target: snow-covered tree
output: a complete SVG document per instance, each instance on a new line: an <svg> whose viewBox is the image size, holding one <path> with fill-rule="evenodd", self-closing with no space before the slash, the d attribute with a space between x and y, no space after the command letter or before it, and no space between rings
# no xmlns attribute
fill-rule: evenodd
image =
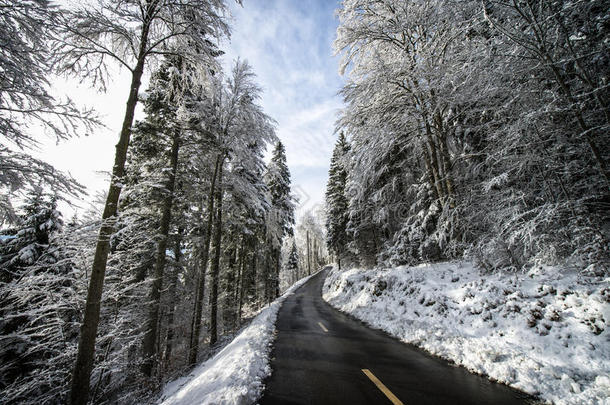
<svg viewBox="0 0 610 405"><path fill-rule="evenodd" d="M343 132L341 132L334 149L330 164L329 175L326 191L326 207L327 211L326 220L327 238L326 243L329 249L334 255L340 269L341 267L341 258L346 254L347 236L346 229L348 218L348 202L346 194L347 169L349 146Z"/></svg>
<svg viewBox="0 0 610 405"><path fill-rule="evenodd" d="M565 3L546 0L537 2L531 1L508 3L497 1L487 1L482 4L486 23L504 39L540 65L534 68L544 74L545 84L553 90L553 99L548 102L567 116L568 124L578 128L577 138L589 147L591 155L606 183L606 190L610 185L610 168L608 162L608 151L605 139L610 123L610 91L607 87L609 74L606 68L609 57L606 51L606 42L610 36L607 29L601 28L609 19L605 2L600 0L587 2L571 2Z"/></svg>
<svg viewBox="0 0 610 405"><path fill-rule="evenodd" d="M197 72L206 72L213 63L212 56L217 55L217 49L211 40L228 34L228 28L223 17L225 6L223 1L211 1L198 0L180 1L170 0L123 2L116 3L105 0L99 0L93 3L83 3L73 7L62 15L62 31L55 49L59 59L59 70L92 81L101 88L105 88L108 73L106 61L111 60L131 72L131 81L125 113L117 146L110 187L103 215L103 220L92 270L92 275L74 375L71 403L83 403L88 400L90 376L93 363L95 344L104 278L109 252L109 241L114 229L114 218L117 212L134 114L143 73L147 62L162 54L174 54L183 58Z"/></svg>
<svg viewBox="0 0 610 405"><path fill-rule="evenodd" d="M299 254L300 265L299 266L301 272L298 278L312 274L316 271L323 265L329 262L329 253L326 246L327 234L327 229L325 228L326 218L326 211L323 205L319 205L313 209L303 212L297 220L295 238Z"/></svg>
<svg viewBox="0 0 610 405"><path fill-rule="evenodd" d="M299 255L296 243L293 238L286 261L284 265L284 271L289 281L289 285L291 285L298 281L299 275Z"/></svg>
<svg viewBox="0 0 610 405"><path fill-rule="evenodd" d="M20 217L19 224L13 235L9 235L0 242L0 281L7 283L21 276L28 271L29 266L33 266L48 249L51 235L60 231L63 223L60 213L57 209L57 197L45 194L41 188L28 192Z"/></svg>
<svg viewBox="0 0 610 405"><path fill-rule="evenodd" d="M279 141L273 150L271 159L267 167L267 171L265 174L265 181L269 190L271 201L271 208L268 215L267 226L267 238L269 246L268 268L268 272L266 283L266 296L268 301L279 296L279 278L281 254L281 248L284 236L293 234L295 201L291 193L291 184L290 173L286 161L285 146Z"/></svg>
<svg viewBox="0 0 610 405"><path fill-rule="evenodd" d="M3 402L33 404L42 400L48 403L60 403L66 400L70 368L75 351L78 328L78 294L83 291L83 285L75 276L75 264L79 251L75 244L79 232L76 225L69 225L66 233L62 233L63 222L57 209L55 197L38 190L29 193L23 206L17 231L12 239L2 240L0 247L0 271L2 276L0 280L0 372L0 386Z"/></svg>
<svg viewBox="0 0 610 405"><path fill-rule="evenodd" d="M54 96L50 81L55 59L50 47L51 41L57 37L62 10L56 5L47 0L27 0L21 1L1 0L0 5L0 35L3 39L2 48L0 87L0 169L0 225L16 221L13 205L15 198L23 198L25 192L40 186L48 186L60 195L77 196L84 190L72 177L56 170L49 164L33 157L30 152L38 147L45 135L62 141L80 133L89 133L98 122L92 111L78 108L70 99L61 100Z"/></svg>
<svg viewBox="0 0 610 405"><path fill-rule="evenodd" d="M603 226L608 220L603 203L608 197L606 165L609 153L602 138L608 125L606 69L601 68L605 32L591 28L606 18L598 2L583 3L523 2L382 1L356 0L343 2L335 48L343 57L342 67L350 76L342 91L346 104L337 124L350 135L349 169L346 188L348 199L348 247L363 264L381 263L396 264L447 259L468 254L488 269L517 269L532 263L547 263L568 259L591 268L605 268L608 235Z"/></svg>

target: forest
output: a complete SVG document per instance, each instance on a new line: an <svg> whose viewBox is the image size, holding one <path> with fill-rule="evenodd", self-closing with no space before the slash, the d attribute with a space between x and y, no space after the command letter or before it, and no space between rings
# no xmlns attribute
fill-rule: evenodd
<svg viewBox="0 0 610 405"><path fill-rule="evenodd" d="M341 92L346 106L338 117L337 130L340 134L333 153L326 192L328 246L339 265L392 266L468 258L485 271L517 272L534 266L559 265L603 278L609 271L610 157L610 68L610 14L607 2L570 0L468 1L439 1L345 0L337 13L340 20L334 47L348 80Z"/></svg>
<svg viewBox="0 0 610 405"><path fill-rule="evenodd" d="M282 291L332 259L337 270L361 267L382 276L381 268L469 260L481 273L479 281L552 265L601 284L610 275L610 8L606 0L344 0L338 3L334 53L341 58L339 70L345 79L323 208L299 212L284 145L277 135L277 122L261 107L262 88L250 63L239 58L223 69L221 41L231 38L229 7L226 0L93 0L85 2L38 0L0 0L0 393L0 404L125 404L154 402L164 386L216 353L263 308L269 308ZM129 76L121 124L106 193L99 194L87 211L66 219L60 207L89 197L85 186L37 156L43 138L59 142L94 134L105 125L98 113L56 93L54 77L77 81L99 92L107 91L118 68ZM353 286L336 274L334 287Z"/></svg>
<svg viewBox="0 0 610 405"><path fill-rule="evenodd" d="M324 261L323 231L310 212L298 227L304 238L294 238L296 200L290 191L291 181L284 148L276 134L276 123L259 105L261 92L254 71L245 60L235 60L230 71L223 71L218 59L224 52L216 45L230 34L227 4L220 0L163 0L75 2L61 6L47 0L1 1L0 6L0 36L2 40L0 118L1 140L0 153L0 403L94 403L99 404L138 403L154 396L165 382L176 377L213 353L262 307L274 300L281 290ZM102 93L107 89L118 66L131 76L125 107L108 193L98 196L87 213L64 219L58 206L85 195L85 188L70 176L34 156L44 135L60 141L94 133L103 124L96 112L55 96L51 75L78 80ZM272 150L270 160L263 158L268 147ZM143 114L136 114L136 104L142 105ZM305 251L300 247L306 235Z"/></svg>

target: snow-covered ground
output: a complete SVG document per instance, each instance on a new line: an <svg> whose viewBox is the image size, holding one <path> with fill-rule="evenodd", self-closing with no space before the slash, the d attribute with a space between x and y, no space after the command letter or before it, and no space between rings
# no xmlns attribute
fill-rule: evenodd
<svg viewBox="0 0 610 405"><path fill-rule="evenodd" d="M554 268L536 268L525 274L483 274L468 263L461 262L377 270L355 269L344 272L332 271L324 283L323 296L331 305L397 337L476 372L558 404L610 404L610 280L593 279Z"/></svg>
<svg viewBox="0 0 610 405"><path fill-rule="evenodd" d="M158 402L163 405L191 405L204 404L208 405L219 404L252 404L259 398L264 388L263 380L271 374L269 356L272 346L276 317L284 299L309 279L311 276L302 279L289 288L283 295L261 311L243 331L230 343L212 358L198 366L188 375L167 384L164 389L161 398Z"/></svg>

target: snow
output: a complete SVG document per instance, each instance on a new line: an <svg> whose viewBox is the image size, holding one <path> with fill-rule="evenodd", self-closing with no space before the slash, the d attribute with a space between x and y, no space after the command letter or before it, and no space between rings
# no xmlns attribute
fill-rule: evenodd
<svg viewBox="0 0 610 405"><path fill-rule="evenodd" d="M264 388L263 380L271 374L271 368L269 362L277 315L283 301L312 276L302 279L289 288L284 294L262 310L242 332L229 344L221 351L212 358L198 366L188 375L167 384L164 389L159 403L163 405L189 405L204 404L208 405L219 404L227 405L232 404L250 404L255 402L260 396Z"/></svg>
<svg viewBox="0 0 610 405"><path fill-rule="evenodd" d="M355 269L343 272L332 271L324 283L323 296L334 307L398 338L465 367L473 372L484 375L557 404L610 404L610 332L608 325L610 318L610 280L591 278L555 267L537 267L526 273L510 273L484 274L467 262L460 262L377 270Z"/></svg>

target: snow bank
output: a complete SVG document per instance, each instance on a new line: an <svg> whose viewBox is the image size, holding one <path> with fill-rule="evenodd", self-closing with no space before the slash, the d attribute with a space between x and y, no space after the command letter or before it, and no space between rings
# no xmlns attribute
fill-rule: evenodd
<svg viewBox="0 0 610 405"><path fill-rule="evenodd" d="M469 263L447 263L380 270L355 269L344 272L331 272L324 283L323 296L331 305L397 337L465 367L473 372L485 375L557 404L610 404L610 334L608 326L610 319L610 280L594 279L548 267L535 269L526 274L482 274Z"/></svg>
<svg viewBox="0 0 610 405"><path fill-rule="evenodd" d="M188 375L167 384L159 401L162 405L231 404L250 404L256 402L264 389L263 380L271 374L269 359L277 315L283 300L309 279L311 275L299 281L287 290L283 295L261 311L243 331L229 344L212 358L198 366Z"/></svg>

